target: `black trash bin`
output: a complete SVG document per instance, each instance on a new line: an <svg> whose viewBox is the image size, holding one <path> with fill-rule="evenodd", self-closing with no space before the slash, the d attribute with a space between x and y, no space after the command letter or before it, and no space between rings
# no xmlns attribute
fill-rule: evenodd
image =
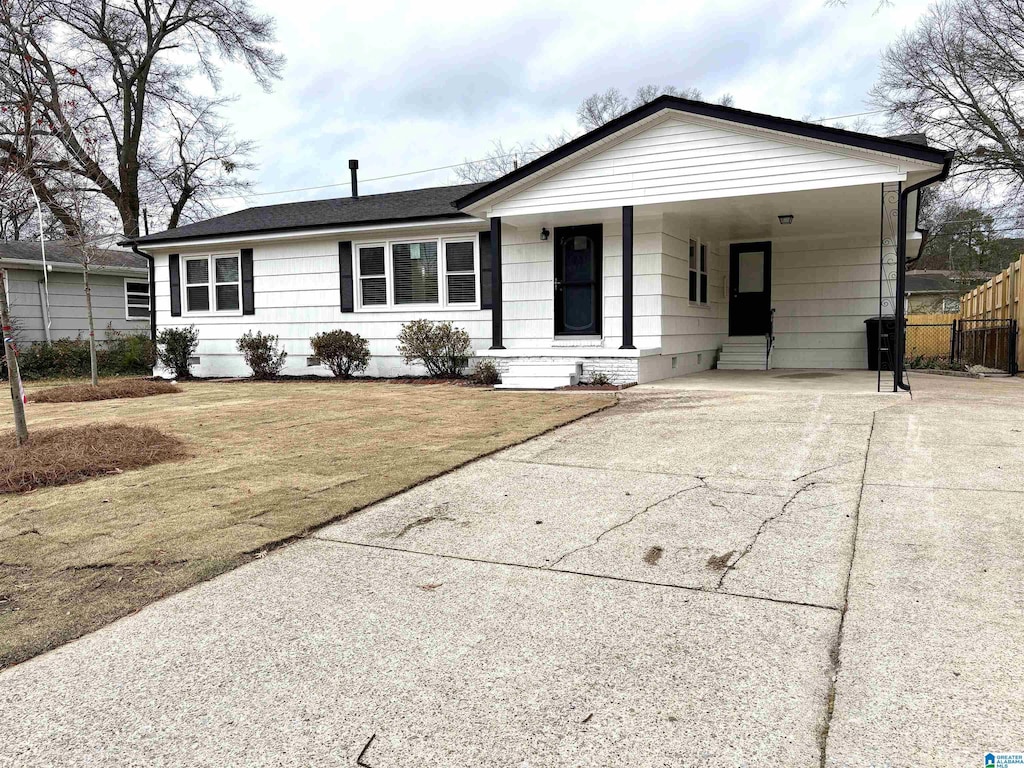
<svg viewBox="0 0 1024 768"><path fill-rule="evenodd" d="M865 320L869 369L875 371L879 370L879 325L881 325L882 343L882 348L886 348L890 351L882 353L882 370L892 370L891 359L894 353L896 321L894 316L883 316L881 317L872 317Z"/></svg>

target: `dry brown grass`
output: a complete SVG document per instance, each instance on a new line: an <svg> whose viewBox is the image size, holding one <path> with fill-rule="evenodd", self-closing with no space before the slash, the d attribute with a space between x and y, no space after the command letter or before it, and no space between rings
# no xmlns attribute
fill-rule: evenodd
<svg viewBox="0 0 1024 768"><path fill-rule="evenodd" d="M82 483L0 496L0 667L10 665L99 627L150 602L241 564L261 551L480 456L578 418L615 402L611 394L513 393L465 387L364 383L214 383L188 382L179 397L106 400L87 404L29 404L29 427L33 436L50 427L119 422L158 428L187 443L190 458L97 478ZM10 405L0 410L0 423L10 423Z"/></svg>
<svg viewBox="0 0 1024 768"><path fill-rule="evenodd" d="M123 423L103 424L52 428L32 432L26 445L17 448L13 431L0 436L0 493L19 493L42 487L70 484L100 475L115 474L186 456L182 440L148 426L134 426Z"/></svg>
<svg viewBox="0 0 1024 768"><path fill-rule="evenodd" d="M177 393L182 391L180 387L166 381L139 379L120 379L109 381L104 381L95 387L88 383L77 383L34 391L27 397L31 402L46 403L58 403L85 402L112 399L146 397L155 395Z"/></svg>

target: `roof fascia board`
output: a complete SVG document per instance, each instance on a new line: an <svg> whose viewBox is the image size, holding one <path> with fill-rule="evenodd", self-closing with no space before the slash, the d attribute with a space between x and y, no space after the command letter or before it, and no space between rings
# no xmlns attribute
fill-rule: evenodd
<svg viewBox="0 0 1024 768"><path fill-rule="evenodd" d="M101 274L125 274L130 276L137 274L148 274L148 268L139 268L123 266L91 265L90 273ZM42 271L44 264L40 261L0 257L0 266L16 269L28 269ZM80 273L84 271L82 265L60 261L50 260L45 263L54 271Z"/></svg>

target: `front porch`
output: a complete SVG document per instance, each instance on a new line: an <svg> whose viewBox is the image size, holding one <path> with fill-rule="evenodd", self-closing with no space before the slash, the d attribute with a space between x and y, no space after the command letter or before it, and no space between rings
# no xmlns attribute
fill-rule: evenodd
<svg viewBox="0 0 1024 768"><path fill-rule="evenodd" d="M526 387L534 370L553 388L598 377L617 384L646 383L714 368L866 370L869 364L864 320L897 311L896 255L899 184L883 183L810 190L491 218L490 244L493 298L491 347L477 354L494 359L501 373ZM908 225L907 246L913 256L921 236Z"/></svg>

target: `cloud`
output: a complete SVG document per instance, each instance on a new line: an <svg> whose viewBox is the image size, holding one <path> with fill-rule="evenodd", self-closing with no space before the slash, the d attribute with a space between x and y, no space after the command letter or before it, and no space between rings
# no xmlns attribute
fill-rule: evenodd
<svg viewBox="0 0 1024 768"><path fill-rule="evenodd" d="M451 164L485 155L493 140L526 141L574 128L574 110L582 97L614 85L628 92L644 82L698 88L709 98L731 91L740 107L795 118L862 112L882 48L925 9L927 0L904 0L875 14L867 3L827 9L822 0L785 0L666 3L662 0L566 2L527 0L511 4L382 2L332 3L325 0L300 0L302 12L282 12L279 3L262 0L264 8L278 17L279 47L289 58L283 80L266 95L238 68L226 68L224 90L240 95L231 115L239 135L259 142L257 188L266 191L346 181L348 157L360 158L362 187L367 193L451 182L449 170L373 182L373 178ZM343 186L335 190L258 198L259 204L348 194Z"/></svg>

